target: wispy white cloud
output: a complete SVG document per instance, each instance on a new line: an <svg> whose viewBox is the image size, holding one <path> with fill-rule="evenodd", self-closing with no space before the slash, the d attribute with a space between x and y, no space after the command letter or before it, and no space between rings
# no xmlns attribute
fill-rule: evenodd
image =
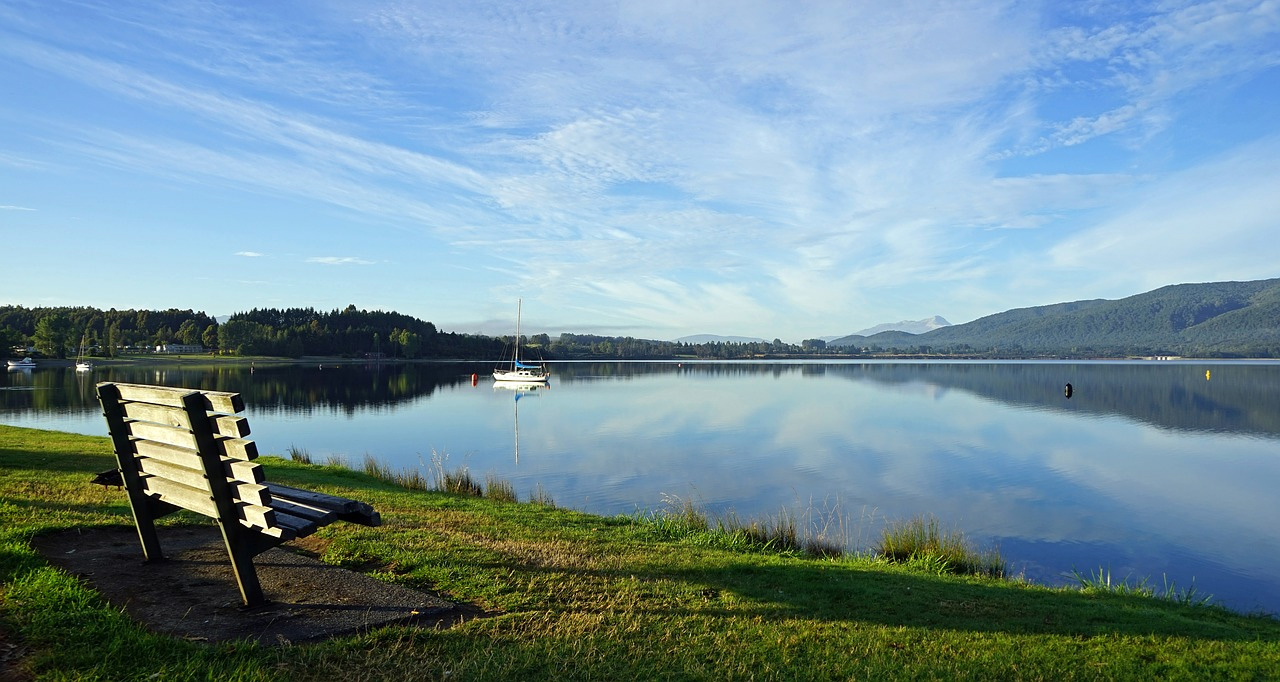
<svg viewBox="0 0 1280 682"><path fill-rule="evenodd" d="M262 257L265 255L259 252L251 251L239 251L233 255L244 257L255 258Z"/></svg>
<svg viewBox="0 0 1280 682"><path fill-rule="evenodd" d="M27 207L12 205L0 205L0 210L28 211L36 211L37 209Z"/></svg>
<svg viewBox="0 0 1280 682"><path fill-rule="evenodd" d="M315 263L327 265L372 265L376 263L375 261L357 257L345 257L325 256L323 257L310 257L305 260L309 263Z"/></svg>
<svg viewBox="0 0 1280 682"><path fill-rule="evenodd" d="M1083 15L1068 17L1088 22L1088 26L1072 25L1051 31L1040 52L1042 83L1052 90L1072 91L1105 102L1105 96L1122 101L1120 105L1063 120L1048 119L1049 134L1033 150L1036 154L1056 145L1074 146L1099 136L1122 132L1131 133L1138 140L1147 140L1177 117L1173 109L1177 98L1214 89L1280 64L1280 7L1265 0L1226 0L1182 5L1153 6L1149 12L1108 16L1102 7L1102 17Z"/></svg>

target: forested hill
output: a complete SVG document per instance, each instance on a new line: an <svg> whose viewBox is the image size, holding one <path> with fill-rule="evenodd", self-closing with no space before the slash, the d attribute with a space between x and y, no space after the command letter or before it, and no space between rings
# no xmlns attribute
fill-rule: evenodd
<svg viewBox="0 0 1280 682"><path fill-rule="evenodd" d="M868 336L853 335L830 341L828 345L880 351L894 349L906 352L995 353L1006 355L1053 354L1077 356L1170 355L1201 356L1280 357L1280 279L1175 285L1117 300L1089 300L1017 309L917 335L889 332Z"/></svg>
<svg viewBox="0 0 1280 682"><path fill-rule="evenodd" d="M0 306L0 358L11 354L14 347L32 347L44 357L66 357L82 345L93 355L112 356L122 353L143 352L164 344L200 345L207 352L242 355L266 355L294 357L305 355L328 355L352 357L377 356L408 358L498 358L502 353L504 340L481 336L439 332L432 323L394 312L358 310L353 304L344 309L325 312L309 308L259 309L237 313L221 324L202 311L172 309L164 311L99 309L89 307L27 308L19 306Z"/></svg>

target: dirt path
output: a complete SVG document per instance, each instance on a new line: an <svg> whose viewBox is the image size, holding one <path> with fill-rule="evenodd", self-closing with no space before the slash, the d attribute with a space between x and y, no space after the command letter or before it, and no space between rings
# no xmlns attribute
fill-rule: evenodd
<svg viewBox="0 0 1280 682"><path fill-rule="evenodd" d="M329 564L297 552L275 547L253 559L268 603L256 608L243 608L225 548L216 526L158 528L165 561L144 564L135 529L130 526L75 530L37 537L32 544L53 564L86 581L115 607L125 609L132 617L152 631L193 640L214 642L248 637L267 645L307 642L393 624L441 627L482 615L475 607L454 604L431 594L388 583Z"/></svg>

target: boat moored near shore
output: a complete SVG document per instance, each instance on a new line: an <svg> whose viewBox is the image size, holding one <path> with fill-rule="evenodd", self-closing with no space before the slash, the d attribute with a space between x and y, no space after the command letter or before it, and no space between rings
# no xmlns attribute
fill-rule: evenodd
<svg viewBox="0 0 1280 682"><path fill-rule="evenodd" d="M492 374L495 381L502 382L535 383L546 383L551 376L545 364L530 364L522 362L520 358L520 327L522 300L518 305L516 332L511 362L506 366L495 368Z"/></svg>

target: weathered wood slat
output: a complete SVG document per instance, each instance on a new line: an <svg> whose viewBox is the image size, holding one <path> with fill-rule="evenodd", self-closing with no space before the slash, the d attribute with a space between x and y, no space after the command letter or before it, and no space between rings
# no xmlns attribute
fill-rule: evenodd
<svg viewBox="0 0 1280 682"><path fill-rule="evenodd" d="M340 520L372 527L381 525L380 514L369 505L359 501L316 492L297 489L272 483L266 483L273 499L305 504L322 509L333 511Z"/></svg>
<svg viewBox="0 0 1280 682"><path fill-rule="evenodd" d="M250 431L247 418L230 415L212 415L211 420L214 433L220 436L231 438L242 438L249 435Z"/></svg>
<svg viewBox="0 0 1280 682"><path fill-rule="evenodd" d="M145 490L150 494L156 495L162 500L183 508L202 514L211 518L217 518L217 508L210 493L175 482L158 476L144 475L142 481Z"/></svg>
<svg viewBox="0 0 1280 682"><path fill-rule="evenodd" d="M237 500L246 503L265 507L272 506L273 501L267 488L263 485L242 482L233 480L228 482Z"/></svg>
<svg viewBox="0 0 1280 682"><path fill-rule="evenodd" d="M181 398L185 394L193 392L189 389L179 389L168 387L148 385L123 383L113 383L111 384L119 393L120 397L123 401L152 403L172 407L182 407Z"/></svg>
<svg viewBox="0 0 1280 682"><path fill-rule="evenodd" d="M335 512L281 499L273 499L269 505L277 511L302 518L317 524L327 524L337 519Z"/></svg>
<svg viewBox="0 0 1280 682"><path fill-rule="evenodd" d="M179 483L202 492L206 495L211 495L208 481L203 471L175 465L158 459L146 458L135 458L140 472Z"/></svg>
<svg viewBox="0 0 1280 682"><path fill-rule="evenodd" d="M275 511L270 507L242 502L238 502L235 506L236 512L240 519L254 527L261 528L269 528L277 525L277 516Z"/></svg>
<svg viewBox="0 0 1280 682"><path fill-rule="evenodd" d="M264 477L263 470L261 466L255 462L244 461L240 460L223 458L223 463L229 479L243 483L258 484L263 483Z"/></svg>
<svg viewBox="0 0 1280 682"><path fill-rule="evenodd" d="M256 526L245 520L241 519L239 523L241 527L247 530L274 538L281 542L286 542L297 537L296 532L289 528L278 525L267 528Z"/></svg>
<svg viewBox="0 0 1280 682"><path fill-rule="evenodd" d="M206 409L210 411L225 413L237 413L245 411L245 405L240 394L238 393L207 391L201 391L201 395L206 399Z"/></svg>
<svg viewBox="0 0 1280 682"><path fill-rule="evenodd" d="M180 466L193 469L202 468L202 464L197 452L150 441L137 440L132 443L132 448L138 456L161 460ZM261 465L255 462L226 458L221 459L227 479L244 483L262 484L264 475Z"/></svg>
<svg viewBox="0 0 1280 682"><path fill-rule="evenodd" d="M311 534L320 527L318 524L309 520L279 511L276 515L276 523L292 532L297 537L305 537Z"/></svg>
<svg viewBox="0 0 1280 682"><path fill-rule="evenodd" d="M192 389L121 383L113 383L120 393L122 399L128 401L146 402L175 407L182 407L182 397L193 392L200 393L208 411L227 413L238 413L244 411L244 403L239 393L208 391L197 391Z"/></svg>
<svg viewBox="0 0 1280 682"><path fill-rule="evenodd" d="M149 475L176 482L201 491L207 495L212 495L209 484L204 471L191 468L176 466L158 459L138 458L138 470ZM235 480L228 477L228 483L237 502L259 505L259 507L270 507L271 495L265 485Z"/></svg>
<svg viewBox="0 0 1280 682"><path fill-rule="evenodd" d="M127 402L122 404L124 415L131 420L153 422L187 430L191 428L190 422L184 410L179 407L174 407L138 402Z"/></svg>
<svg viewBox="0 0 1280 682"><path fill-rule="evenodd" d="M125 426L129 436L139 439L159 442L193 450L198 450L195 438L189 430L175 428L147 422L126 422Z"/></svg>
<svg viewBox="0 0 1280 682"><path fill-rule="evenodd" d="M312 491L303 490L273 483L266 484L274 499L285 499L340 513L348 513L360 511L362 506L369 507L363 503L349 499Z"/></svg>
<svg viewBox="0 0 1280 682"><path fill-rule="evenodd" d="M202 467L198 452L194 449L182 448L158 442L145 440L134 440L130 443L136 455L157 459L181 466L194 469Z"/></svg>
<svg viewBox="0 0 1280 682"><path fill-rule="evenodd" d="M187 430L193 428L183 408L139 402L130 402L122 405L126 417L131 420L150 422ZM215 434L228 438L242 438L250 434L250 430L247 418L234 415L211 413L208 418Z"/></svg>
<svg viewBox="0 0 1280 682"><path fill-rule="evenodd" d="M124 425L127 433L130 438L168 445L192 451L198 452L197 444L191 430L148 422L126 421Z"/></svg>
<svg viewBox="0 0 1280 682"><path fill-rule="evenodd" d="M223 439L217 439L217 445L221 456L239 460L249 461L258 458L258 452L254 441L236 438L227 438Z"/></svg>

